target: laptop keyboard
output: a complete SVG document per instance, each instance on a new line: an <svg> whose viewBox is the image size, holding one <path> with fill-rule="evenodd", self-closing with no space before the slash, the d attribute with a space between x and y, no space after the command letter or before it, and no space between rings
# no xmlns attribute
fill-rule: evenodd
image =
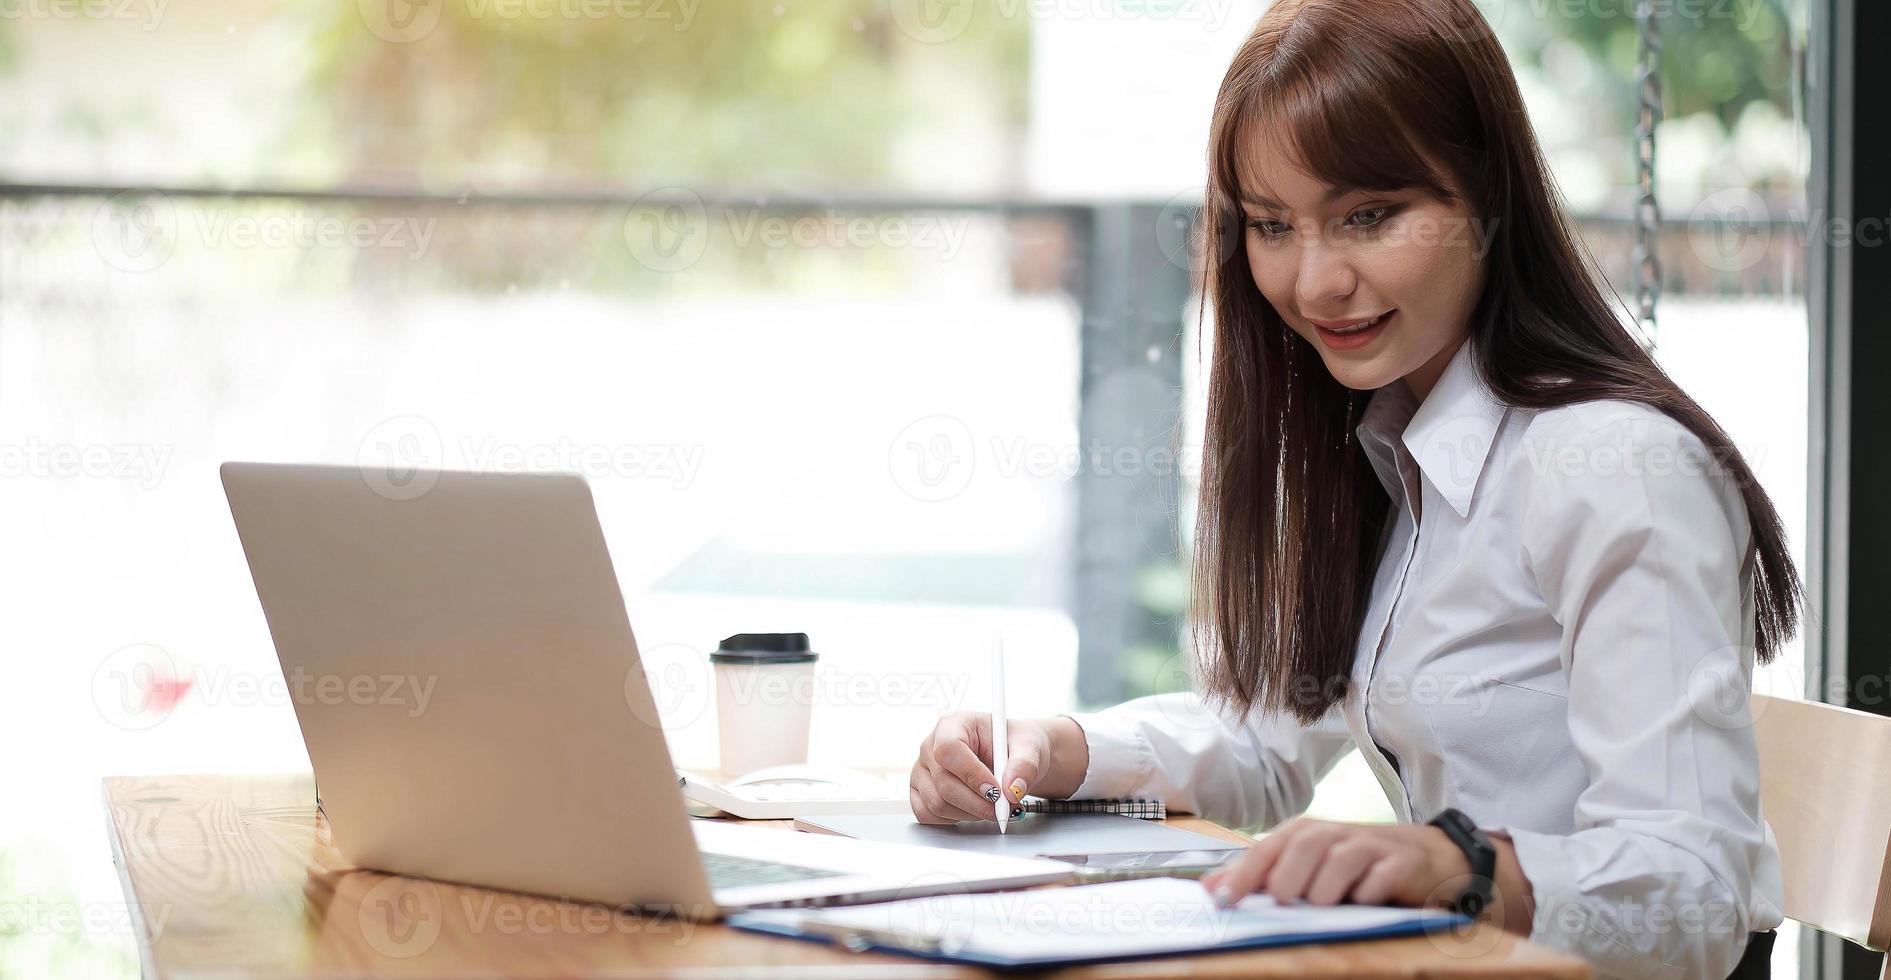
<svg viewBox="0 0 1891 980"><path fill-rule="evenodd" d="M850 873L717 853L703 853L701 857L710 885L715 888L769 884L833 877L843 877Z"/></svg>

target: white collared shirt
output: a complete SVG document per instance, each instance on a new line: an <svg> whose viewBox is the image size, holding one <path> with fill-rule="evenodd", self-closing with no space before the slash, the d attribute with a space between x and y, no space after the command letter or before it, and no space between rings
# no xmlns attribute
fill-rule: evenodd
<svg viewBox="0 0 1891 980"><path fill-rule="evenodd" d="M1733 971L1750 933L1775 928L1783 919L1778 852L1760 810L1757 754L1749 715L1754 609L1747 512L1736 484L1683 425L1647 405L1606 399L1539 411L1502 405L1475 373L1470 341L1460 347L1421 406L1402 380L1373 393L1356 433L1397 512L1383 543L1347 697L1315 726L1257 711L1242 723L1210 710L1195 693L1160 695L1073 717L1084 730L1091 763L1077 798L1147 796L1237 827L1268 827L1304 812L1320 777L1357 745L1404 823L1423 821L1454 805L1487 830L1508 833L1537 905L1531 940L1585 957L1607 976L1721 978Z"/></svg>

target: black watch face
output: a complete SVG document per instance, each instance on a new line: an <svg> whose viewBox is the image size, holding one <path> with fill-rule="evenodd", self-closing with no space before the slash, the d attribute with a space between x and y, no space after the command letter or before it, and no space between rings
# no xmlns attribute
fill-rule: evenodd
<svg viewBox="0 0 1891 980"><path fill-rule="evenodd" d="M1466 893L1459 898L1459 911L1468 916L1476 917L1483 911L1485 904L1485 898L1475 891Z"/></svg>

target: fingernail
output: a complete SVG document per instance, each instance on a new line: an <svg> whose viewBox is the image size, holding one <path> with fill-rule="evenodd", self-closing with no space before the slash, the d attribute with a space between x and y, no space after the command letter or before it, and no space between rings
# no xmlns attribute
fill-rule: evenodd
<svg viewBox="0 0 1891 980"><path fill-rule="evenodd" d="M1232 892L1227 886L1217 886L1213 892L1214 901L1217 906L1223 908L1227 908L1233 905L1235 900Z"/></svg>
<svg viewBox="0 0 1891 980"><path fill-rule="evenodd" d="M1010 817L1020 817L1025 813L1024 808L1021 806L1014 805L1011 810Z"/></svg>
<svg viewBox="0 0 1891 980"><path fill-rule="evenodd" d="M1000 794L998 789L995 785L989 784L982 784L980 790L981 795L994 802L1000 800Z"/></svg>
<svg viewBox="0 0 1891 980"><path fill-rule="evenodd" d="M1024 780L1020 779L1014 779L1010 786L1010 792L1014 801L1021 802L1025 795L1026 786Z"/></svg>

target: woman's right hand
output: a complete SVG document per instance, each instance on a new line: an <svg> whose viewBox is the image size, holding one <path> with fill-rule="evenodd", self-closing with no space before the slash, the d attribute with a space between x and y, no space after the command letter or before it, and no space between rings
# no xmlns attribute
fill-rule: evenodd
<svg viewBox="0 0 1891 980"><path fill-rule="evenodd" d="M944 716L923 741L910 780L909 799L917 821L936 824L995 819L993 788L1005 786L1003 797L1015 807L1029 791L1046 798L1064 798L1080 786L1087 770L1088 754L1080 726L1067 716L1044 719L1008 719L1007 765L1004 774L991 772L991 716L984 712L959 712Z"/></svg>

